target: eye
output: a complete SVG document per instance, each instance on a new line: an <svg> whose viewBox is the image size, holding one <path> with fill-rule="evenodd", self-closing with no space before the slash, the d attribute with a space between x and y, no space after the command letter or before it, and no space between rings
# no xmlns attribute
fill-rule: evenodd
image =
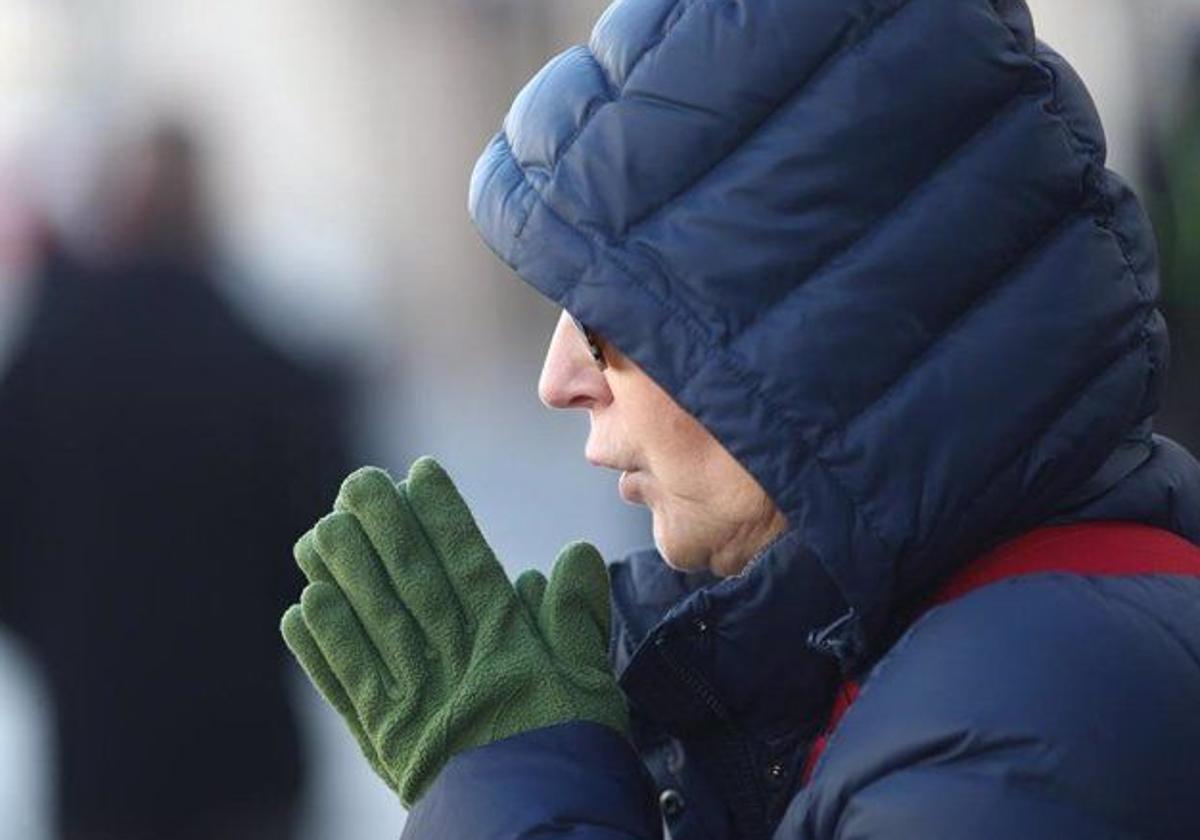
<svg viewBox="0 0 1200 840"><path fill-rule="evenodd" d="M590 354L602 372L608 367L600 341L594 332L573 315L570 317L586 343Z"/></svg>

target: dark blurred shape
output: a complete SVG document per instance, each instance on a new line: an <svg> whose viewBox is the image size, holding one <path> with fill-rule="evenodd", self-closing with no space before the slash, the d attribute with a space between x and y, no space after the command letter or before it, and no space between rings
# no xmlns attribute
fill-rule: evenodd
<svg viewBox="0 0 1200 840"><path fill-rule="evenodd" d="M293 542L328 505L348 462L339 378L302 368L266 344L235 314L214 285L215 263L205 221L196 149L183 131L167 127L156 132L134 155L117 160L95 210L102 249L83 260L52 244L42 266L39 299L30 329L0 387L0 617L24 638L44 667L55 701L61 834L69 840L280 839L289 837L302 777L297 728L285 696L285 657L277 619L301 587L290 556Z"/></svg>
<svg viewBox="0 0 1200 840"><path fill-rule="evenodd" d="M1151 137L1146 146L1146 173L1149 186L1148 203L1158 234L1162 264L1164 310L1171 332L1172 364L1164 406L1157 419L1156 428L1195 451L1200 450L1200 274L1200 21L1197 21L1179 100L1168 110L1171 117L1164 131Z"/></svg>

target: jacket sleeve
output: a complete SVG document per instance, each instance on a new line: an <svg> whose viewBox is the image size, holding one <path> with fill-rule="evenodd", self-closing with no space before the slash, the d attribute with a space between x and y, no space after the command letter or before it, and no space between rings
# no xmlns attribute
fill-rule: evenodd
<svg viewBox="0 0 1200 840"><path fill-rule="evenodd" d="M562 838L566 840L661 840L661 821L647 772L631 746L613 730L595 723L578 721L535 730L462 753L449 762L409 814L401 840L439 840L443 838L470 838L474 840L515 840L519 838Z"/></svg>
<svg viewBox="0 0 1200 840"><path fill-rule="evenodd" d="M909 838L1023 838L1029 840L1200 836L1200 808L1191 769L1200 746L1200 655L1200 623L1194 619L1200 581L1166 576L1090 577L1039 573L994 584L928 613L878 663L832 737L808 785L793 799L775 834L775 840L902 840Z"/></svg>

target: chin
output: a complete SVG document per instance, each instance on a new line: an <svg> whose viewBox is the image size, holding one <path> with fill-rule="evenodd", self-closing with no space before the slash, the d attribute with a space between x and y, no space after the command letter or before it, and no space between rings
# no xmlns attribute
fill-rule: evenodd
<svg viewBox="0 0 1200 840"><path fill-rule="evenodd" d="M704 562L694 560L686 556L681 557L678 552L673 552L665 546L656 543L658 552L668 566L677 571L688 573L707 571L708 567Z"/></svg>
<svg viewBox="0 0 1200 840"><path fill-rule="evenodd" d="M715 541L707 532L700 534L690 533L685 529L675 529L655 515L654 522L654 541L657 551L669 567L685 573L707 572L720 577L734 576L741 573L750 557L751 553L731 550L732 546Z"/></svg>
<svg viewBox="0 0 1200 840"><path fill-rule="evenodd" d="M708 561L710 552L673 533L670 528L660 524L657 514L654 519L653 535L656 549L667 565L678 571L687 572L707 571L709 567Z"/></svg>

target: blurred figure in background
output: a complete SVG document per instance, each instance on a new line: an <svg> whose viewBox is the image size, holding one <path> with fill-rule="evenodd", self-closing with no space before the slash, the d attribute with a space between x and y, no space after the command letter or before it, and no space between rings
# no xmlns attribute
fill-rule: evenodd
<svg viewBox="0 0 1200 840"><path fill-rule="evenodd" d="M1171 331L1173 373L1157 427L1195 451L1200 449L1200 387L1193 360L1200 357L1200 20L1199 16L1194 23L1191 47L1178 101L1167 110L1170 120L1161 137L1152 137L1147 146L1146 174L1149 187L1149 205L1157 228L1161 253L1164 309Z"/></svg>
<svg viewBox="0 0 1200 840"><path fill-rule="evenodd" d="M294 537L327 506L348 466L342 387L335 375L300 368L264 342L237 316L214 286L216 259L206 220L197 148L183 130L164 126L115 163L97 194L93 243L82 254L50 241L40 268L38 299L30 325L0 385L0 619L24 639L45 670L55 702L59 824L64 840L269 840L289 838L302 781L297 726L285 698L285 665L275 620L297 585L290 556Z"/></svg>

